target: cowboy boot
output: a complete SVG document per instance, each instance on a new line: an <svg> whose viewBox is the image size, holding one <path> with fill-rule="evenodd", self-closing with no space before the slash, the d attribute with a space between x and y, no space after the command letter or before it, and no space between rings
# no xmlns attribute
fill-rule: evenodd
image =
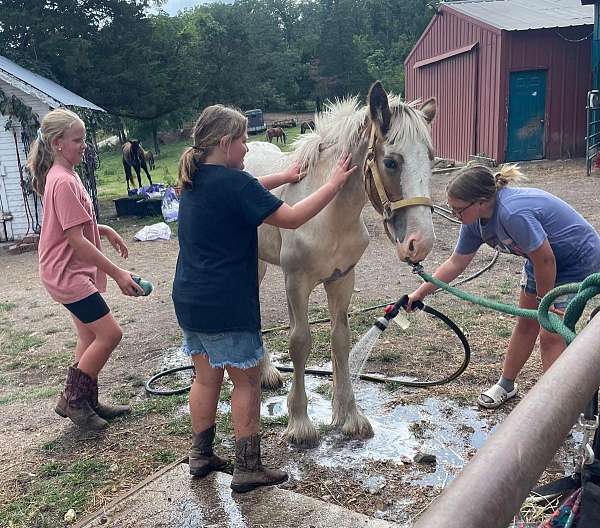
<svg viewBox="0 0 600 528"><path fill-rule="evenodd" d="M219 470L225 467L227 463L226 460L214 454L213 446L216 428L215 425L199 433L193 433L192 438L192 445L189 452L189 468L190 474L196 477L204 477L214 470Z"/></svg>
<svg viewBox="0 0 600 528"><path fill-rule="evenodd" d="M67 417L78 426L86 430L100 430L105 428L109 425L105 420L98 416L91 405L91 400L93 388L93 379L76 367L69 367L64 389L60 396L54 411L62 417Z"/></svg>
<svg viewBox="0 0 600 528"><path fill-rule="evenodd" d="M92 380L92 392L91 405L97 415L106 420L109 420L130 413L130 407L126 405L109 405L99 402L98 397L98 382L96 378L95 380Z"/></svg>
<svg viewBox="0 0 600 528"><path fill-rule="evenodd" d="M240 493L248 492L260 486L265 486L279 484L285 482L288 478L287 472L276 469L270 469L263 466L261 461L260 440L260 435L256 434L236 441L236 457L233 477L230 486L233 491Z"/></svg>

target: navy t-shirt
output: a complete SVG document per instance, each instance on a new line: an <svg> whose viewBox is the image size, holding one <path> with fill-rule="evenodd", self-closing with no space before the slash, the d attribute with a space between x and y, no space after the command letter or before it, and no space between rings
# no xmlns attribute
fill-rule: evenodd
<svg viewBox="0 0 600 528"><path fill-rule="evenodd" d="M192 189L184 189L180 197L178 238L180 248L173 287L172 296L179 324L184 330L211 333L227 331L253 331L261 329L258 284L258 242L257 227L284 203L267 190L250 174L218 165L202 164L192 176Z"/></svg>

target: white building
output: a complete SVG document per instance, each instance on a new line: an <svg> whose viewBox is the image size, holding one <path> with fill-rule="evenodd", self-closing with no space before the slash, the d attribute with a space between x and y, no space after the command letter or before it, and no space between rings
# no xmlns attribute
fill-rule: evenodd
<svg viewBox="0 0 600 528"><path fill-rule="evenodd" d="M31 193L24 191L21 182L28 177L25 171L26 147L23 140L21 126L15 119L11 120L13 126L7 129L10 116L0 114L0 242L18 240L35 233L42 221L42 209L40 200ZM8 97L16 96L20 101L38 115L40 122L48 111L58 107L77 107L103 111L101 108L52 81L28 70L0 55L0 101L3 94Z"/></svg>

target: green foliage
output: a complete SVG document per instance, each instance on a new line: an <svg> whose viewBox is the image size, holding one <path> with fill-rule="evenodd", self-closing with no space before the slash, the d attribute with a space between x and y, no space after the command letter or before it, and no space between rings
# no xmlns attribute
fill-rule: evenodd
<svg viewBox="0 0 600 528"><path fill-rule="evenodd" d="M372 80L381 79L389 90L402 93L404 82L403 62L434 13L439 1L430 0L240 0L232 4L212 3L185 10L172 18L163 12L151 14L148 8L158 2L147 0L55 0L0 0L0 48L3 54L25 67L50 78L108 110L113 115L97 117L98 127L124 134L139 136L159 150L158 130L180 127L194 117L202 107L217 102L272 111L287 109L315 110L320 101L351 94L365 95ZM28 24L22 23L25 12Z"/></svg>

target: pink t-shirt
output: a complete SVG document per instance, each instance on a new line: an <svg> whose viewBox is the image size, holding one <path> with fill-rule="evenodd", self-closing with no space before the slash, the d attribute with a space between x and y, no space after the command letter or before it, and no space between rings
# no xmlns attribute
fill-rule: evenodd
<svg viewBox="0 0 600 528"><path fill-rule="evenodd" d="M79 301L98 291L102 292L106 291L106 274L95 266L77 258L65 235L65 230L82 224L84 237L101 250L100 236L91 200L78 176L59 166L53 165L47 175L43 199L44 213L39 245L39 268L41 280L51 297L62 305Z"/></svg>

